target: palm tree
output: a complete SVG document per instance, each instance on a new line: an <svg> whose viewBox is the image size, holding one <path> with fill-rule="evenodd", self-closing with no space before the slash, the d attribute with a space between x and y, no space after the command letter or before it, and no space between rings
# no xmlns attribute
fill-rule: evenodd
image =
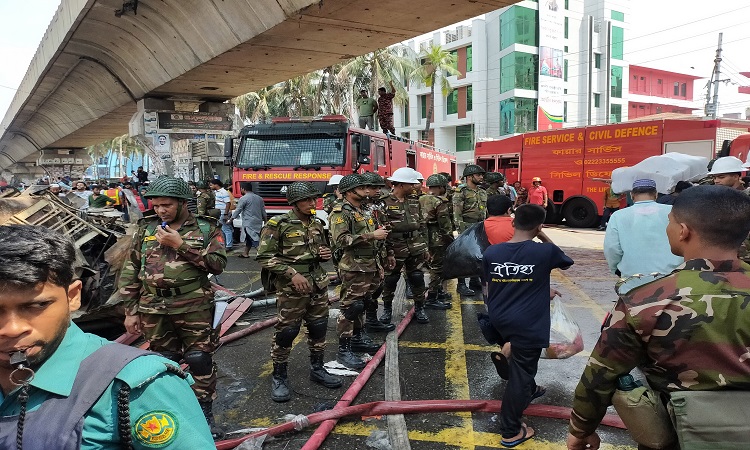
<svg viewBox="0 0 750 450"><path fill-rule="evenodd" d="M447 79L448 76L457 75L461 73L455 68L456 64L456 59L450 52L443 49L442 46L431 44L429 48L420 57L422 64L413 72L413 76L418 78L426 86L430 87L430 104L426 116L426 123L424 133L428 136L433 116L435 100L435 84L439 82L442 95L446 97L451 93L452 89Z"/></svg>

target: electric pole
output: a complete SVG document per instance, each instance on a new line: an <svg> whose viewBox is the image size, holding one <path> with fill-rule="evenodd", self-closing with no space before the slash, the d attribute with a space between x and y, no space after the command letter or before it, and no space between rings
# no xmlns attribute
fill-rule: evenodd
<svg viewBox="0 0 750 450"><path fill-rule="evenodd" d="M711 80L708 85L706 98L705 115L711 117L711 119L716 119L718 110L718 95L719 83L724 80L720 79L721 72L720 70L722 58L721 56L722 52L722 41L723 33L719 33L718 45L714 62L714 69ZM710 93L712 83L713 85L713 99L711 102Z"/></svg>

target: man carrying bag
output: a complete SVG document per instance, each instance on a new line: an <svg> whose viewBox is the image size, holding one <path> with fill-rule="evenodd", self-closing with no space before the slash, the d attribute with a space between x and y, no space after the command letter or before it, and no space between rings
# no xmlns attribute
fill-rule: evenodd
<svg viewBox="0 0 750 450"><path fill-rule="evenodd" d="M737 258L738 248L750 231L750 197L724 186L698 186L683 192L675 201L666 230L672 253L684 257L685 263L669 275L634 289L621 296L592 353L576 390L569 428L568 450L599 449L600 441L595 431L617 391L618 379L638 366L655 394L649 396L655 406L665 403L677 441L643 444L651 441L639 439L639 449L725 450L746 449L750 440L750 424L747 420L750 398L750 316L746 311L750 303L750 267ZM628 426L628 411L619 412ZM636 399L631 406L644 404Z"/></svg>

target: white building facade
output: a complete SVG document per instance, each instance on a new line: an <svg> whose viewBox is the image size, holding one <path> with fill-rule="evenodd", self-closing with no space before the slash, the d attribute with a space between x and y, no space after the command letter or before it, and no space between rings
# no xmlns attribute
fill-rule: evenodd
<svg viewBox="0 0 750 450"><path fill-rule="evenodd" d="M563 108L554 121L542 120L545 129L621 122L627 120L628 64L624 57L623 42L627 35L628 0L543 0L537 1L524 0L516 4L403 43L419 54L432 43L452 52L458 61L456 67L462 75L447 78L454 91L447 97L443 97L437 85L433 120L429 136L424 135L430 88L412 83L407 88L409 99L406 105L394 108L394 120L397 134L413 140L431 140L437 148L456 151L459 166L474 161L474 144L477 140L496 139L539 129L538 110L540 69L539 58L542 53L544 75L562 76L562 92L553 100L559 105L561 96ZM554 59L547 55L552 51L540 48L540 8L544 8L543 21L551 10L563 19L557 36L545 35L558 50Z"/></svg>

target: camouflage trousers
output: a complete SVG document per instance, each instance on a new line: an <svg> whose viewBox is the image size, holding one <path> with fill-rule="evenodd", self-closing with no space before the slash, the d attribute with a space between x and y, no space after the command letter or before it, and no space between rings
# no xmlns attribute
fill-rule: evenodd
<svg viewBox="0 0 750 450"><path fill-rule="evenodd" d="M397 258L395 267L386 274L384 282L383 297L383 302L386 307L391 307L395 294L396 287L401 276L402 269L404 270L406 278L411 282L412 292L417 305L424 303L426 287L424 283L423 270L427 263L427 252L414 255L410 255L405 258Z"/></svg>
<svg viewBox="0 0 750 450"><path fill-rule="evenodd" d="M364 327L364 311L374 302L373 295L380 284L382 279L379 272L365 272L345 271L341 270L340 273L342 283L340 291L340 303L341 313L338 318L337 325L337 332L339 337L352 337L355 329L359 330ZM355 314L349 311L360 310Z"/></svg>
<svg viewBox="0 0 750 450"><path fill-rule="evenodd" d="M308 324L319 319L327 319L329 314L328 292L326 288L319 288L312 282L313 290L312 294L302 295L296 292L291 284L282 286L277 284L277 313L278 321L275 327L275 332L272 340L271 355L273 362L278 363L287 362L291 351L291 342L287 345L278 345L289 339L290 332L296 337L303 321ZM323 352L326 344L325 337L313 339L308 332L307 341L310 352Z"/></svg>
<svg viewBox="0 0 750 450"><path fill-rule="evenodd" d="M446 246L441 246L439 247L430 247L429 252L431 256L431 260L428 266L430 278L429 285L427 291L431 293L436 293L440 290L443 280L442 275Z"/></svg>
<svg viewBox="0 0 750 450"><path fill-rule="evenodd" d="M212 328L213 309L179 314L153 314L141 313L140 316L145 337L150 343L150 350L167 355L171 358L177 359L187 353L193 351L205 352L213 356L218 344L218 331ZM199 402L208 402L216 399L216 387L217 371L216 364L212 360L212 369L209 375L193 375L195 383L191 386Z"/></svg>

